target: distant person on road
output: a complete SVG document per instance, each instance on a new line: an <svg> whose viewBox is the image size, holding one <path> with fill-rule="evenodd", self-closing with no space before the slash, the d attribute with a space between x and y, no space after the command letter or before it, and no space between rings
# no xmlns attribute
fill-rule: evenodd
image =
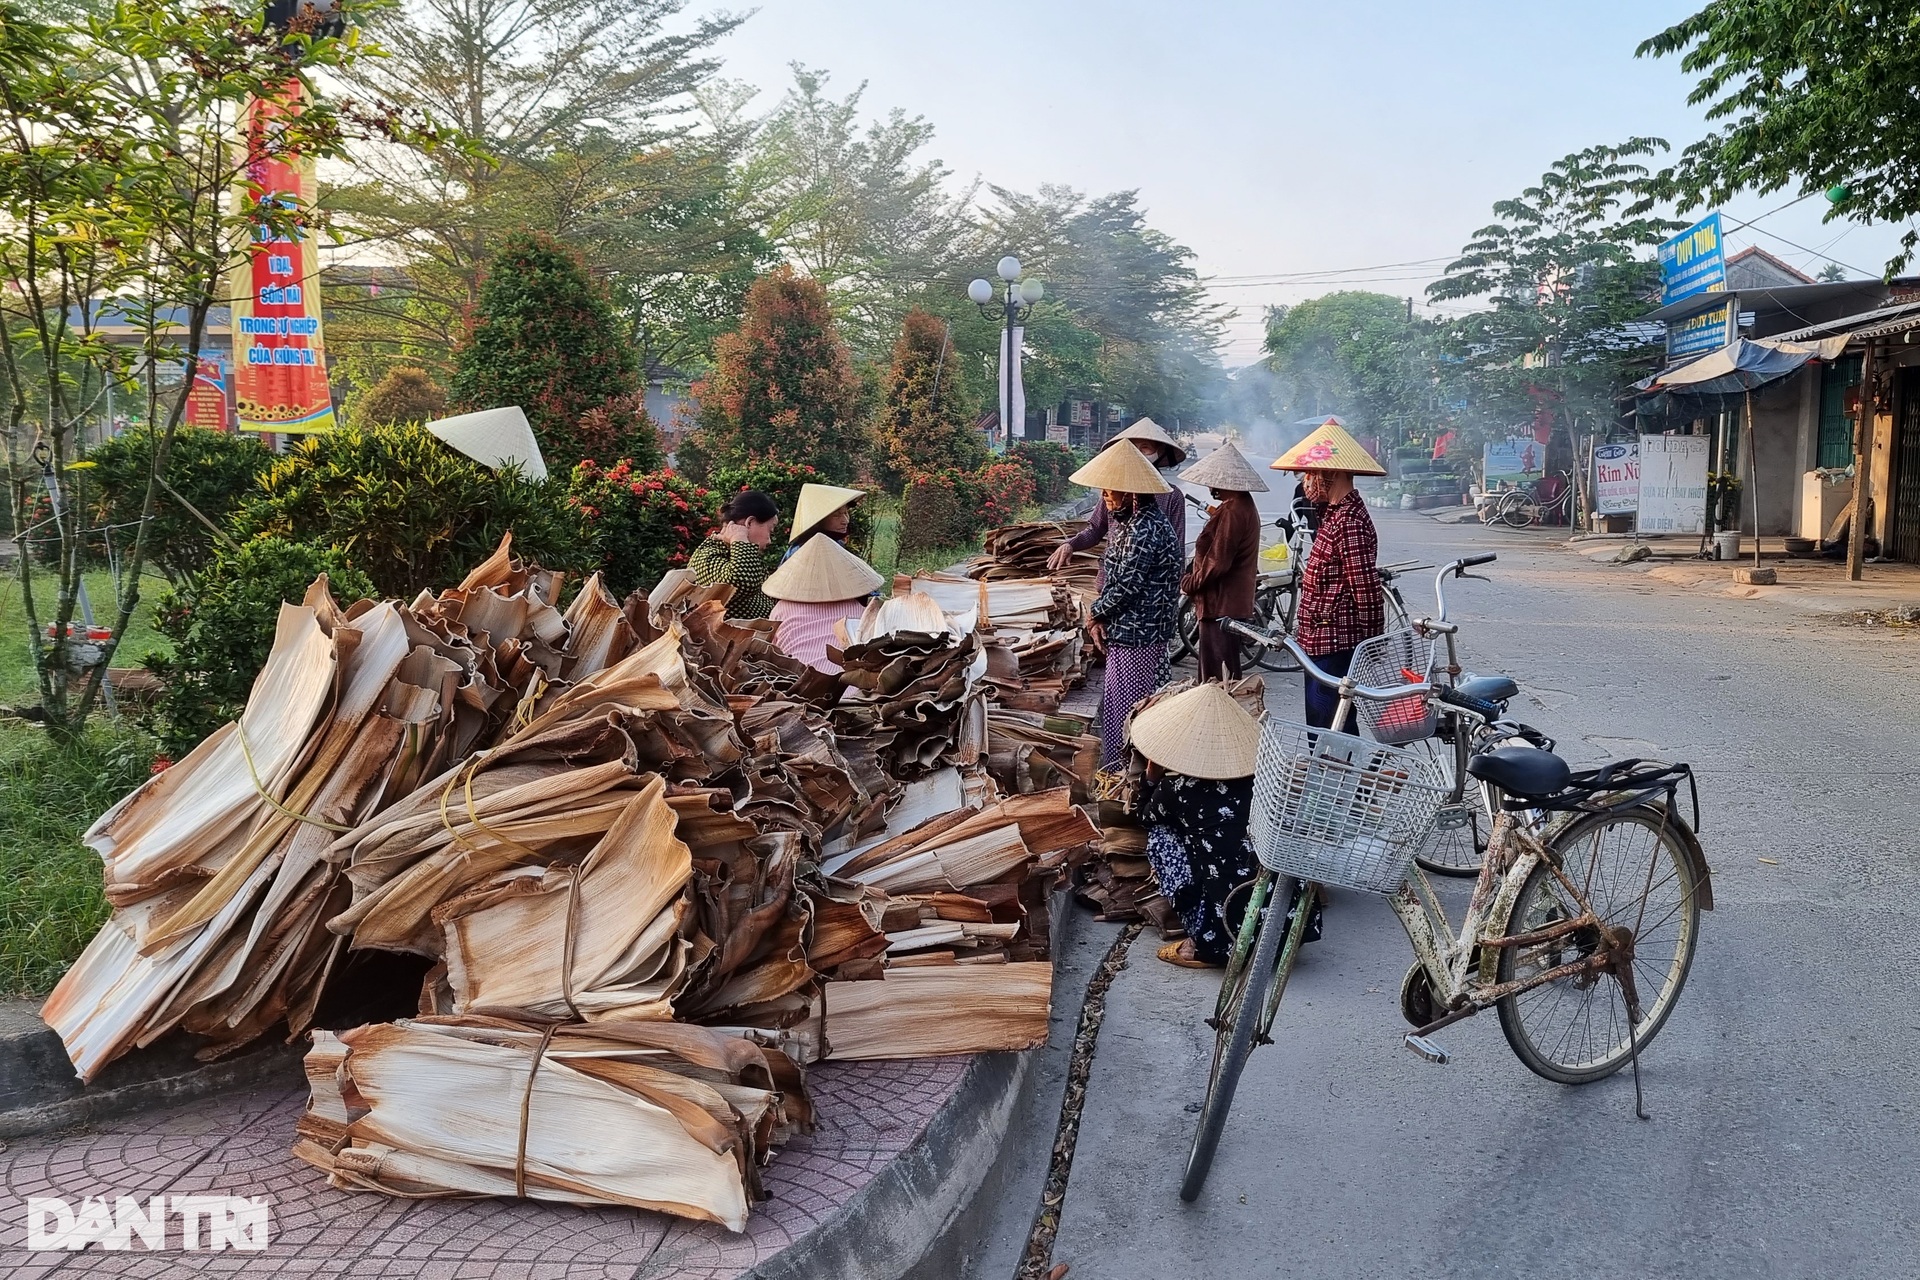
<svg viewBox="0 0 1920 1280"><path fill-rule="evenodd" d="M1346 675L1358 644L1384 631L1384 597L1378 571L1378 537L1364 500L1354 486L1354 475L1385 475L1385 470L1340 426L1328 422L1271 464L1272 469L1301 472L1307 498L1326 509L1303 571L1295 635L1302 649L1328 674ZM1305 683L1305 718L1310 726L1330 729L1338 703L1338 692L1308 677Z"/></svg>
<svg viewBox="0 0 1920 1280"><path fill-rule="evenodd" d="M1244 904L1247 896L1234 893L1257 877L1259 867L1248 834L1259 733L1257 721L1218 684L1208 682L1162 700L1139 714L1131 728L1132 744L1150 762L1142 817L1148 829L1147 856L1161 889L1180 918L1188 937L1158 948L1158 959L1190 969L1224 966L1241 923L1233 909ZM1317 920L1309 922L1308 939L1318 938Z"/></svg>
<svg viewBox="0 0 1920 1280"><path fill-rule="evenodd" d="M1198 631L1198 668L1202 681L1242 677L1240 642L1220 625L1226 620L1254 618L1261 521L1252 494L1269 488L1236 447L1225 443L1181 477L1186 482L1207 485L1217 503L1195 542L1193 560L1181 582L1181 591L1192 600Z"/></svg>
<svg viewBox="0 0 1920 1280"><path fill-rule="evenodd" d="M1115 437L1110 450L1122 441L1129 441L1162 472L1182 464L1189 455L1149 418L1143 418ZM1109 536L1110 520L1104 505L1096 503L1085 530L1061 543L1050 556L1047 567L1056 573L1065 567L1074 553L1096 546ZM1169 481L1167 491L1158 495L1154 500L1171 525L1184 561L1186 543L1186 497L1178 485ZM1104 584L1104 565L1095 587Z"/></svg>
<svg viewBox="0 0 1920 1280"><path fill-rule="evenodd" d="M688 568L695 582L703 587L729 583L735 589L726 606L726 617L745 619L768 618L774 603L761 589L771 569L766 553L779 518L774 500L764 493L746 488L729 497L721 512L721 529L705 538L690 556Z"/></svg>
<svg viewBox="0 0 1920 1280"><path fill-rule="evenodd" d="M1170 679L1168 648L1177 621L1182 555L1173 529L1152 497L1169 488L1148 460L1131 443L1121 442L1107 449L1071 476L1072 482L1098 489L1112 529L1104 554L1105 584L1090 609L1089 640L1107 656L1101 702L1102 769L1115 769L1125 757L1125 721L1135 704Z"/></svg>

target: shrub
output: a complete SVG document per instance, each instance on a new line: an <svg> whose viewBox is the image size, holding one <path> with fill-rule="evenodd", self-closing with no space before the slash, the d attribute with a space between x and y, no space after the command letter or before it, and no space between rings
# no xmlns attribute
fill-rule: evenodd
<svg viewBox="0 0 1920 1280"><path fill-rule="evenodd" d="M306 439L276 461L261 478L257 494L242 505L231 526L242 539L265 535L339 549L353 566L366 574L382 596L410 598L421 590L450 587L493 550L505 532L513 531L515 552L551 568L578 569L592 561L592 551L575 507L567 502L567 480L527 481L513 471L495 472L459 454L416 425L345 427Z"/></svg>
<svg viewBox="0 0 1920 1280"><path fill-rule="evenodd" d="M625 341L606 291L590 278L576 257L552 238L534 233L510 236L489 266L473 325L457 349L451 399L457 408L472 410L517 404L525 410L549 467L562 473L587 454L580 433L584 415L609 401L643 391L630 344Z"/></svg>
<svg viewBox="0 0 1920 1280"><path fill-rule="evenodd" d="M897 492L904 478L914 472L973 469L988 461L984 443L974 426L961 358L952 348L945 321L918 310L907 313L886 378L884 397L874 425L874 460L877 477L889 490Z"/></svg>
<svg viewBox="0 0 1920 1280"><path fill-rule="evenodd" d="M582 414L578 433L582 448L592 458L612 457L628 462L637 471L656 471L666 465L660 433L647 412L644 391L636 391L612 398Z"/></svg>
<svg viewBox="0 0 1920 1280"><path fill-rule="evenodd" d="M160 738L169 749L183 752L241 711L254 679L270 652L281 603L299 601L315 578L325 572L343 603L375 594L375 582L352 566L341 550L263 536L219 553L212 561L162 597L155 607L156 629L174 644L171 658L149 656L147 665L168 682L156 708Z"/></svg>
<svg viewBox="0 0 1920 1280"><path fill-rule="evenodd" d="M1022 461L1012 459L993 463L981 469L975 477L980 496L980 518L984 529L1011 523L1018 519L1023 510L1034 503L1036 487L1032 473Z"/></svg>
<svg viewBox="0 0 1920 1280"><path fill-rule="evenodd" d="M349 420L359 424L382 425L401 423L422 423L445 416L447 396L426 371L415 367L397 366L392 368L351 406Z"/></svg>
<svg viewBox="0 0 1920 1280"><path fill-rule="evenodd" d="M909 477L903 494L899 527L899 551L903 556L922 551L963 545L980 533L984 493L975 476L952 471L918 473Z"/></svg>
<svg viewBox="0 0 1920 1280"><path fill-rule="evenodd" d="M568 501L577 511L596 550L609 588L618 598L636 590L650 590L669 569L684 567L694 548L716 526L720 495L670 471L648 472L636 470L629 459L603 469L590 459L577 464L571 476Z"/></svg>
<svg viewBox="0 0 1920 1280"><path fill-rule="evenodd" d="M182 425L175 431L165 478L175 491L211 521L224 526L235 509L252 493L275 457L255 437ZM94 448L87 459L96 464L85 473L94 524L132 526L140 519L151 469L154 436L144 428L135 428ZM212 531L162 488L158 494L147 542L150 562L175 586L214 557L218 541ZM111 534L117 547L129 547L136 529L124 526Z"/></svg>
<svg viewBox="0 0 1920 1280"><path fill-rule="evenodd" d="M773 456L814 466L827 475L854 475L865 451L860 422L864 391L846 345L838 335L824 286L783 266L761 277L749 291L740 330L716 340L714 372L692 389L699 406L693 452L715 468Z"/></svg>
<svg viewBox="0 0 1920 1280"><path fill-rule="evenodd" d="M1039 441L1021 441L1010 448L1008 456L1026 466L1034 478L1034 501L1051 504L1062 500L1070 487L1068 478L1079 466L1073 451L1063 444Z"/></svg>

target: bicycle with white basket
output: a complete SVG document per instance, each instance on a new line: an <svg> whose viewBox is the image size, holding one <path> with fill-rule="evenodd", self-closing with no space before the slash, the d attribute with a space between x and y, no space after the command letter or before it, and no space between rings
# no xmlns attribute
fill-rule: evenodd
<svg viewBox="0 0 1920 1280"><path fill-rule="evenodd" d="M1391 706L1410 716L1438 692L1429 681L1373 685L1323 672L1292 639L1233 623L1241 637L1288 648L1307 674L1342 694L1334 731L1269 720L1258 754L1251 829L1262 870L1248 887L1213 1018L1216 1041L1207 1090L1180 1194L1188 1202L1198 1197L1221 1137L1240 1075L1255 1044L1265 1044L1322 885L1387 897L1408 934L1416 958L1401 987L1406 1046L1429 1062L1449 1061L1432 1036L1450 1024L1493 1007L1514 1054L1535 1074L1563 1084L1589 1083L1633 1066L1636 1113L1643 1118L1638 1054L1666 1022L1684 986L1697 942L1700 910L1712 908L1710 871L1697 838L1698 798L1691 826L1678 812L1678 789L1694 784L1690 766L1628 759L1577 773L1550 751L1514 744L1474 754L1467 767L1495 799L1497 816L1465 917L1457 931L1413 856L1449 794L1449 781L1430 754L1341 732L1351 705ZM1395 642L1385 635L1356 649L1354 669L1378 670L1365 648ZM1448 622L1422 620L1423 628L1443 634ZM1292 896L1292 911L1265 909Z"/></svg>

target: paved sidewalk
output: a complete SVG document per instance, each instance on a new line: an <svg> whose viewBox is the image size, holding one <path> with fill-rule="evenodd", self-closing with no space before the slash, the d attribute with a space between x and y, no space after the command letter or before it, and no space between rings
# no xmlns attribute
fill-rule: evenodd
<svg viewBox="0 0 1920 1280"><path fill-rule="evenodd" d="M958 1089L971 1058L818 1064L807 1075L819 1122L814 1134L789 1141L763 1173L770 1199L755 1207L744 1234L651 1212L500 1200L406 1200L330 1188L320 1172L290 1155L294 1124L305 1105L305 1088L242 1092L110 1121L93 1128L20 1140L0 1150L0 1274L15 1280L87 1274L158 1278L189 1275L421 1277L425 1280L574 1280L579 1277L721 1280L749 1274L831 1217L918 1138ZM25 1252L26 1197L61 1196L76 1206L85 1196L145 1198L160 1194L267 1195L272 1209L271 1245L264 1253L179 1253L178 1220L170 1219L169 1252Z"/></svg>
<svg viewBox="0 0 1920 1280"><path fill-rule="evenodd" d="M1785 557L1780 539L1768 538L1762 541L1762 565L1776 570L1777 582L1775 586L1751 586L1734 582L1734 569L1752 566L1752 540L1746 541L1746 554L1738 561L1710 561L1697 558L1698 538L1653 538L1640 541L1652 551L1652 558L1629 565L1611 566L1672 585L1735 598L1769 602L1814 615L1920 609L1920 565L1892 562L1864 564L1860 581L1849 581L1844 562ZM1604 565L1635 540L1621 537L1587 537L1566 543L1567 549Z"/></svg>

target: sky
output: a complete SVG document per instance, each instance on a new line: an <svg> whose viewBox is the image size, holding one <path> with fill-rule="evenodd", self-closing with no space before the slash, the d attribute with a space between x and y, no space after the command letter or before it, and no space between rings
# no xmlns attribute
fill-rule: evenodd
<svg viewBox="0 0 1920 1280"><path fill-rule="evenodd" d="M903 3L899 0L761 0L754 15L718 47L726 77L759 87L754 110L770 110L790 80L790 62L829 72L835 97L866 82L865 109L923 115L937 130L927 155L941 159L956 176L1029 191L1047 181L1095 194L1137 188L1152 224L1193 249L1214 298L1237 309L1228 326L1227 364L1244 364L1259 355L1262 307L1353 287L1412 297L1426 315L1422 288L1491 216L1491 205L1530 186L1555 159L1588 146L1652 134L1680 147L1707 132L1701 108L1686 104L1692 83L1674 59L1635 59L1636 44L1700 7L1698 1L1610 0L1606 3L1301 3L1296 0L967 0L962 4ZM1820 222L1828 204L1818 196L1774 213L1797 194L1791 189L1726 205L1729 251L1756 243L1812 274L1833 258L1860 275L1878 275L1903 228ZM1753 228L1731 230L1733 223L1765 214Z"/></svg>

